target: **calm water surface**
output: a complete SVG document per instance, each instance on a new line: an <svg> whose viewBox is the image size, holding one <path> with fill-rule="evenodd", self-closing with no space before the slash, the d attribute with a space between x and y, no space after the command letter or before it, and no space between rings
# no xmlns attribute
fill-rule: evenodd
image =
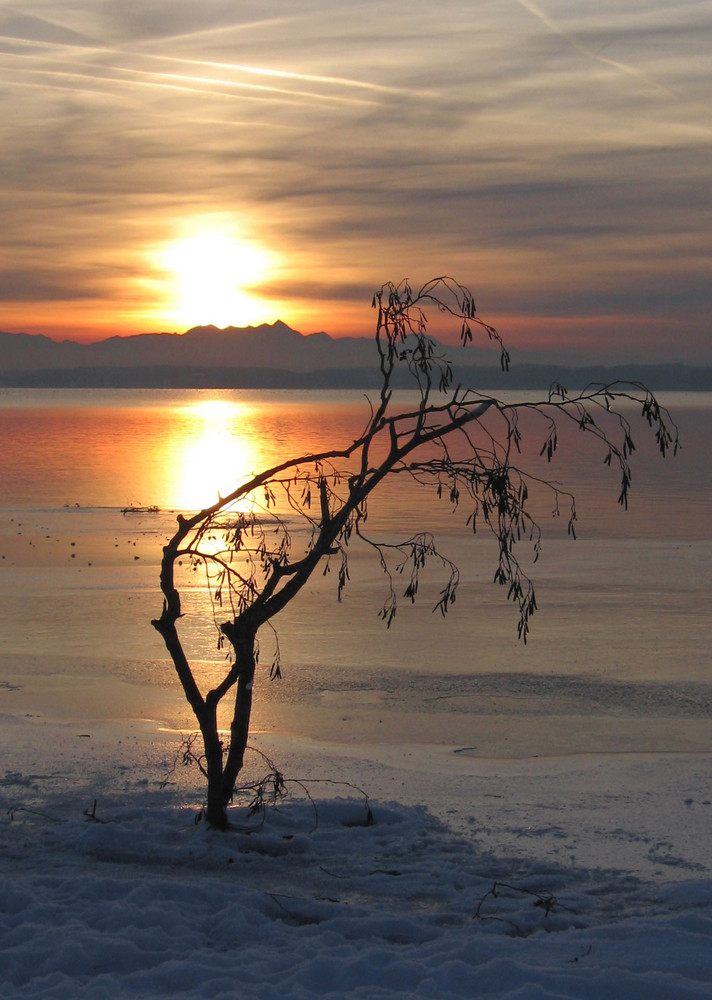
<svg viewBox="0 0 712 1000"><path fill-rule="evenodd" d="M710 659L712 397L706 394L671 394L665 398L680 425L684 449L676 459L660 462L639 428L631 510L617 507L618 484L595 449L583 449L580 432L566 434L555 464L531 467L570 486L578 498L579 541L571 543L543 500L544 554L535 568L540 607L527 648L516 641L516 614L492 584L493 546L459 531L464 517L428 496L389 487L374 508L374 524L387 532L433 528L463 571L462 593L446 623L429 613L440 586L436 572L426 582L422 605L402 608L388 633L377 617L384 585L369 553L353 552L351 585L341 606L335 603L332 578L319 578L285 614L279 628L286 679L260 688L256 724L264 729L332 739L427 740L473 745L492 755L610 749L710 749ZM157 574L161 545L172 529L176 511L204 506L245 476L288 456L350 442L369 416L363 395L355 392L0 390L1 710L15 718L142 717L175 728L191 724L150 620L160 609ZM196 585L186 604L192 612L192 644L206 683L221 664L212 623L201 612L201 587ZM125 506L158 506L157 514L121 514Z"/></svg>

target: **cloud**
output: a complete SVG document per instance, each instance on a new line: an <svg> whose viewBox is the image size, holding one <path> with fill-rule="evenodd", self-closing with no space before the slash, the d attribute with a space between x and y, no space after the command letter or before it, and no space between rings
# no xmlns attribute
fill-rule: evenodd
<svg viewBox="0 0 712 1000"><path fill-rule="evenodd" d="M38 16L25 14L14 11L9 14L0 18L0 38L21 42L27 45L38 43L43 46L58 47L72 46L77 47L92 47L97 44L94 39L78 31L73 30L46 18Z"/></svg>
<svg viewBox="0 0 712 1000"><path fill-rule="evenodd" d="M98 290L89 281L84 285L82 273L70 273L58 274L51 280L46 280L34 269L25 270L7 268L0 273L0 301L19 302L71 302L89 297Z"/></svg>
<svg viewBox="0 0 712 1000"><path fill-rule="evenodd" d="M252 239L265 242L283 262L268 282L288 322L289 295L301 302L335 303L332 329L337 332L347 307L386 278L427 278L432 268L475 283L498 308L555 316L630 312L653 324L674 310L702 332L711 229L706 218L710 130L710 81L705 57L712 34L711 15L696 4L638 6L630 1L565 3L561 0L501 0L488 4L356 0L344 6L321 1L260 3L102 0L28 0L20 7L0 3L0 209L3 215L5 289L16 287L18 301L80 300L88 290L119 317L153 278L145 270L148 250L189 218L219 213Z"/></svg>

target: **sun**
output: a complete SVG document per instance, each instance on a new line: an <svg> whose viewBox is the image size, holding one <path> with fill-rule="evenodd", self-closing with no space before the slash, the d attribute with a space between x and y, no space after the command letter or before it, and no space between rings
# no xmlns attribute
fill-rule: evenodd
<svg viewBox="0 0 712 1000"><path fill-rule="evenodd" d="M202 325L229 326L242 326L265 320L265 303L256 295L250 293L250 288L265 280L272 265L271 255L262 247L254 243L234 237L230 232L217 228L203 228L178 238L161 248L157 255L160 268L167 274L169 287L167 291L169 300L168 311L172 319L187 327Z"/></svg>

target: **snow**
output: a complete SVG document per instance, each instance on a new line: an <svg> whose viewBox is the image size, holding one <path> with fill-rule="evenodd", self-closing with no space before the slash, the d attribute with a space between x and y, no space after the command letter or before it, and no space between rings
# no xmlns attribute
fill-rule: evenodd
<svg viewBox="0 0 712 1000"><path fill-rule="evenodd" d="M96 722L88 732L47 724L43 755L34 756L32 773L19 769L26 727L30 746L35 728L15 722L8 758L14 766L0 781L3 808L0 907L0 996L10 998L296 998L496 998L500 1000L588 1000L621 996L627 1000L682 1000L712 996L712 848L708 835L711 812L708 755L608 754L486 761L456 747L343 745L263 735L254 741L284 772L288 795L250 819L245 801L234 810L235 828L222 835L197 820L201 788L196 770L171 767L180 743L174 733L157 740L145 723L118 730ZM253 754L248 779L268 772L263 756Z"/></svg>
<svg viewBox="0 0 712 1000"><path fill-rule="evenodd" d="M244 804L235 810L235 829L221 835L196 822L204 793L196 770L175 766L183 728L193 723L159 638L147 622L158 613L158 558L174 515L123 517L121 505L157 496L155 471L183 467L147 459L145 442L176 455L174 417L134 442L119 433L129 405L112 403L110 436L99 419L87 453L50 421L37 422L33 462L24 436L5 435L18 449L2 480L19 505L0 516L0 881L0 998L309 1000L313 998L489 998L493 1000L677 1000L712 997L712 701L709 684L710 498L708 467L709 408L689 419L685 449L674 471L624 523L602 522L575 545L550 537L536 573L543 612L533 641L523 648L483 556L463 566L462 600L444 632L431 628L429 612L404 607L393 630L385 631L373 608L380 577L353 559L351 588L338 606L332 590L313 591L282 616L280 638L288 668L279 686L257 679L253 744L283 772L290 796L248 821ZM252 754L248 779L265 774L264 758ZM92 427L84 400L80 427Z"/></svg>

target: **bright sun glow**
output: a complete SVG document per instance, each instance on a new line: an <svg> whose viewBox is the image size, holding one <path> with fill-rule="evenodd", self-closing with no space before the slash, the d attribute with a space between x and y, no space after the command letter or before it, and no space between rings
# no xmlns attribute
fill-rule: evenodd
<svg viewBox="0 0 712 1000"><path fill-rule="evenodd" d="M179 409L176 422L177 435L179 439L179 455L174 465L175 479L172 491L176 504L187 510L200 509L215 502L219 492L226 495L259 467L260 456L251 442L249 433L236 433L236 427L249 428L251 408L244 404L213 398ZM244 510L250 505L246 501Z"/></svg>
<svg viewBox="0 0 712 1000"><path fill-rule="evenodd" d="M265 303L248 291L250 287L265 279L271 264L271 254L255 244L240 241L224 230L209 228L194 232L171 243L159 253L159 265L172 276L169 312L174 320L187 328L195 325L242 326L265 321Z"/></svg>

